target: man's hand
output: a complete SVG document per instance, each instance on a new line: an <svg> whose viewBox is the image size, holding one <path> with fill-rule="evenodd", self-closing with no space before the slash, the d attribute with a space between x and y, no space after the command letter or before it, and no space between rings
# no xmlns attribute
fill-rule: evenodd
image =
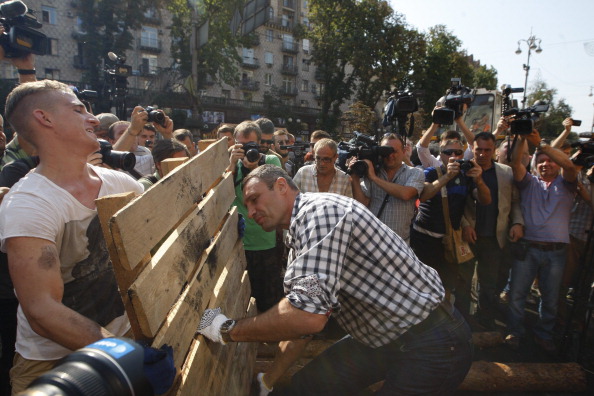
<svg viewBox="0 0 594 396"><path fill-rule="evenodd" d="M462 230L462 237L464 241L474 244L475 243L477 238L476 231L473 227L469 226L465 226Z"/></svg>
<svg viewBox="0 0 594 396"><path fill-rule="evenodd" d="M375 181L376 178L377 180L377 174L376 176L374 164L370 160L366 159L362 160L367 164L367 176L370 181Z"/></svg>
<svg viewBox="0 0 594 396"><path fill-rule="evenodd" d="M133 110L131 116L131 123L129 127L129 133L133 136L138 136L142 131L144 126L148 120L148 114L142 106L136 106Z"/></svg>
<svg viewBox="0 0 594 396"><path fill-rule="evenodd" d="M512 242L516 242L524 236L524 227L520 224L515 224L510 228L509 235L509 240Z"/></svg>
<svg viewBox="0 0 594 396"><path fill-rule="evenodd" d="M568 117L562 123L562 124L564 127L565 131L570 132L573 124L573 122L572 118Z"/></svg>
<svg viewBox="0 0 594 396"><path fill-rule="evenodd" d="M505 133L510 127L510 125L506 117L502 116L499 120L497 124L496 133L494 134L499 135Z"/></svg>
<svg viewBox="0 0 594 396"><path fill-rule="evenodd" d="M220 331L222 324L230 319L223 314L222 315L220 308L213 309L206 309L201 319L198 327L197 332L201 334L210 340L224 345L226 344L223 340Z"/></svg>
<svg viewBox="0 0 594 396"><path fill-rule="evenodd" d="M476 163L475 159L471 159L470 162L474 165L471 169L466 172L466 176L473 178L475 181L481 176L482 172L482 168Z"/></svg>
<svg viewBox="0 0 594 396"><path fill-rule="evenodd" d="M166 139L171 139L173 136L174 124L171 118L165 114L162 110L156 110L158 111L162 113L163 113L165 121L163 127L160 123L154 122L152 123L158 132Z"/></svg>
<svg viewBox="0 0 594 396"><path fill-rule="evenodd" d="M95 166L103 166L102 155L100 152L96 152L91 154L87 157L87 163L88 163Z"/></svg>
<svg viewBox="0 0 594 396"><path fill-rule="evenodd" d="M531 133L528 135L524 135L527 141L534 146L537 147L540 145L541 139L539 132L535 129L533 129L532 133Z"/></svg>
<svg viewBox="0 0 594 396"><path fill-rule="evenodd" d="M448 161L446 175L450 181L451 180L454 179L460 172L460 164L456 162L454 158L450 157Z"/></svg>

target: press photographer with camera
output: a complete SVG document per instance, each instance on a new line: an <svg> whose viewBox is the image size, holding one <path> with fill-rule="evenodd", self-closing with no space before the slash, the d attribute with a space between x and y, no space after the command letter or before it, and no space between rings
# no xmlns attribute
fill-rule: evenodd
<svg viewBox="0 0 594 396"><path fill-rule="evenodd" d="M448 225L452 230L460 230L466 199L476 199L480 205L487 205L491 203L491 192L482 178L482 170L475 160L462 160L464 151L462 144L459 140L447 140L440 143L440 153L441 161L448 166L433 167L425 169L425 181L423 190L420 196L420 203L418 213L413 223L411 234L411 246L421 261L437 270L441 278L448 295L455 289L456 293L455 304L462 314L468 316L470 300L470 284L474 270L474 266L468 263L459 263L446 260L444 245L444 239ZM449 218L444 217L444 201L447 205L449 210Z"/></svg>
<svg viewBox="0 0 594 396"><path fill-rule="evenodd" d="M354 198L366 206L385 224L400 236L405 242L409 243L410 231L410 226L415 210L415 202L423 190L424 184L424 175L422 170L404 164L405 152L405 143L399 135L393 134L387 134L381 141L381 146L388 146L393 149L392 153L382 158L376 174L376 164L368 159L363 160L367 165L367 174L362 178L355 172L351 173L353 193ZM349 160L349 169L356 162L357 158L353 157Z"/></svg>

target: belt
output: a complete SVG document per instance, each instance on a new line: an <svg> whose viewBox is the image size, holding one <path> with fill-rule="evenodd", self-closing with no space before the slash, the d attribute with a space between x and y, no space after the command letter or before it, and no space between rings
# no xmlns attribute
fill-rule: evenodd
<svg viewBox="0 0 594 396"><path fill-rule="evenodd" d="M453 318L453 308L452 304L448 301L442 301L429 315L429 316L419 323L409 328L405 334L401 337L409 335L417 335L425 332L429 330L442 321L449 318Z"/></svg>
<svg viewBox="0 0 594 396"><path fill-rule="evenodd" d="M529 247L531 247L544 251L554 251L564 249L567 245L566 243L558 242L551 242L531 241L527 241Z"/></svg>

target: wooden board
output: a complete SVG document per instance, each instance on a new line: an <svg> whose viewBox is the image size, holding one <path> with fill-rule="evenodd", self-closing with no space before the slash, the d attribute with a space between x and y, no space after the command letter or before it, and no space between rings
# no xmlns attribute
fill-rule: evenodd
<svg viewBox="0 0 594 396"><path fill-rule="evenodd" d="M208 147L217 142L217 139L203 139L199 141L198 142L198 148L200 152L201 152L207 149ZM225 140L226 143L226 137L224 140Z"/></svg>
<svg viewBox="0 0 594 396"><path fill-rule="evenodd" d="M216 233L221 221L225 216L234 199L232 174L228 174L215 188L210 191L205 198L176 229L165 241L142 272L131 286L128 293L134 306L135 315L139 318L143 334L151 338L155 336L158 330L178 296L197 269L197 265L200 258L211 243L211 238ZM234 220L225 223L223 234L227 236L224 241L226 248L231 250L237 239L237 216L233 215Z"/></svg>
<svg viewBox="0 0 594 396"><path fill-rule="evenodd" d="M226 143L222 141L211 146L206 150L166 176L142 195L142 199L136 199L115 214L110 223L110 229L118 252L120 264L128 269L134 268L170 231L201 199L203 194L219 179L229 164L229 160Z"/></svg>
<svg viewBox="0 0 594 396"><path fill-rule="evenodd" d="M185 157L181 157L183 158L168 158L161 161L161 169L163 173L163 176L165 176L178 167L190 159L191 158Z"/></svg>

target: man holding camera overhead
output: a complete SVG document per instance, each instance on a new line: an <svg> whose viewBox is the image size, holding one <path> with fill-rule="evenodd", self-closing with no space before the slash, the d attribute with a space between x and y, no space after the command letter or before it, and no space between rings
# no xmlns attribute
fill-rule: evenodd
<svg viewBox="0 0 594 396"><path fill-rule="evenodd" d="M236 144L231 147L229 171L233 172L236 196L233 205L237 206L239 212L245 219L245 232L243 240L247 263L247 268L252 290L252 296L256 298L257 307L260 312L264 312L274 305L281 299L283 294L282 277L282 260L276 247L276 231L265 231L258 225L254 219L248 219L247 209L243 202L243 180L251 171L264 164L270 164L281 167L281 163L277 156L260 154L260 148L261 130L255 122L245 121L235 126L234 137Z"/></svg>

